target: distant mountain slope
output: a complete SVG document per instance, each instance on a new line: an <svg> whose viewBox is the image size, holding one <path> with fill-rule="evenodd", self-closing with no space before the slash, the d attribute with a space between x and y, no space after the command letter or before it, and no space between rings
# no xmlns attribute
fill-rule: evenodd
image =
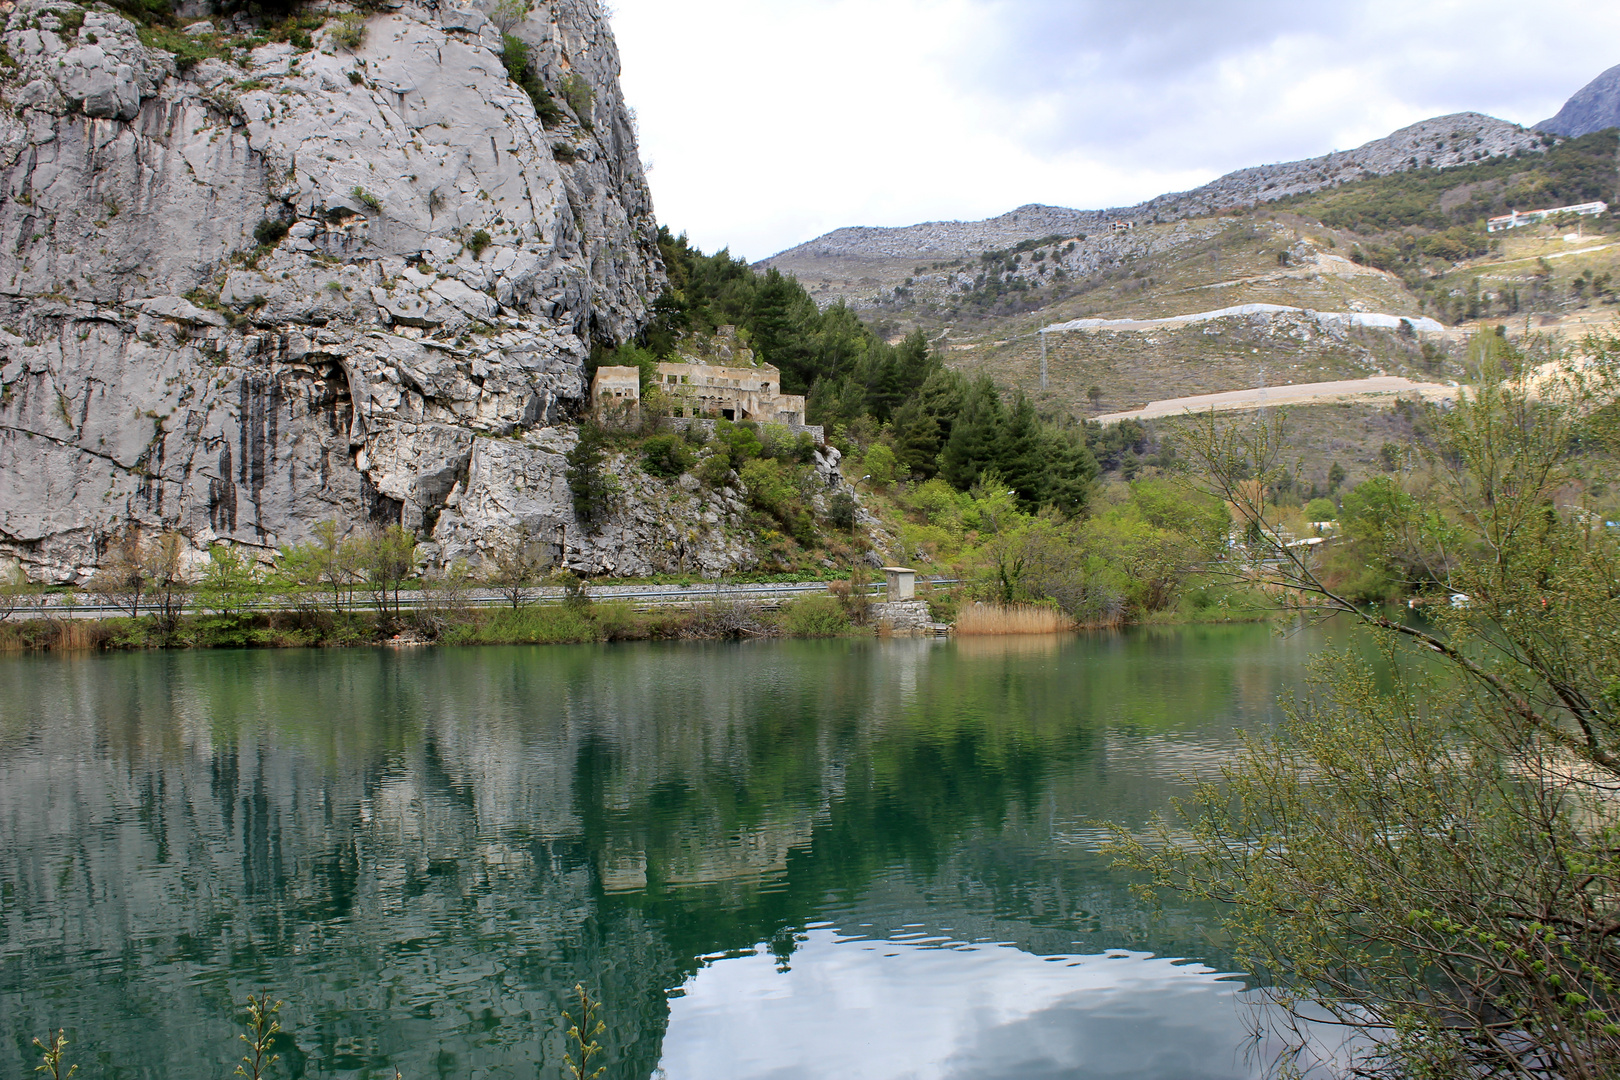
<svg viewBox="0 0 1620 1080"><path fill-rule="evenodd" d="M1383 175L1421 166L1451 167L1495 156L1543 149L1537 134L1526 129L1479 113L1465 112L1426 120L1354 149L1299 161L1253 167L1233 172L1191 191L1163 195L1132 207L1090 211L1031 204L995 218L975 222L945 221L896 228L844 227L765 259L759 265L797 272L803 264L831 259L925 261L954 258L1005 248L1027 240L1092 232L1116 220L1146 221L1185 218L1305 193L1372 175Z"/></svg>
<svg viewBox="0 0 1620 1080"><path fill-rule="evenodd" d="M1571 96L1559 112L1553 117L1536 125L1539 130L1567 136L1578 136L1620 125L1620 64L1605 71Z"/></svg>
<svg viewBox="0 0 1620 1080"><path fill-rule="evenodd" d="M1545 148L1534 131L1480 113L1465 112L1424 120L1355 149L1300 161L1242 169L1188 192L1160 196L1132 209L1136 216L1155 216L1167 219L1207 214L1217 210L1271 201L1291 195L1305 194L1367 177L1386 175L1420 167L1449 168L1517 152L1537 152Z"/></svg>

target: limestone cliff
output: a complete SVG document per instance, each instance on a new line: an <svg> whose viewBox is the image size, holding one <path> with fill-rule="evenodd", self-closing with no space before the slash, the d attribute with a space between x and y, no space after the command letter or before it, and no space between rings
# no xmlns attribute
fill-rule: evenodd
<svg viewBox="0 0 1620 1080"><path fill-rule="evenodd" d="M534 500L536 479L556 488L558 426L583 407L583 363L593 343L616 344L637 331L664 279L631 114L619 96L617 51L597 0L545 0L510 31L529 45L535 73L554 98L547 121L502 64L502 35L479 10L420 0L340 22L338 8L281 42L239 16L185 27L207 58L182 64L113 10L50 0L21 0L5 12L0 100L0 557L19 558L36 580L84 580L111 536L130 528L179 530L198 552L219 539L266 549L302 540L325 518L349 527L398 521L432 541L422 550L470 552L521 525L565 538L569 561L585 571L608 569L612 544L575 526L566 496ZM476 488L476 514L461 498Z"/></svg>

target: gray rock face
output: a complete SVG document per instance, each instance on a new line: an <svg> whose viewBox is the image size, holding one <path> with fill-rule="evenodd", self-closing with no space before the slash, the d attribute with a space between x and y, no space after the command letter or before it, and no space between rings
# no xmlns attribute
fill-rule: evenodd
<svg viewBox="0 0 1620 1080"><path fill-rule="evenodd" d="M84 580L114 533L178 529L198 552L221 539L263 549L304 540L326 518L347 529L397 521L426 535L443 528L447 547L477 545L509 518L457 514L452 494L521 503L501 460L537 429L568 422L584 402L583 363L593 343L617 344L637 331L663 281L651 203L618 79L618 54L596 0L546 0L516 28L565 116L548 127L502 65L500 33L479 10L413 1L366 19L362 44L342 46L336 20L313 32L313 50L190 27L217 55L180 72L170 54L143 46L133 25L113 13L81 10L59 0L19 0L0 36L16 66L0 73L0 558L17 558L37 580Z"/></svg>
<svg viewBox="0 0 1620 1080"><path fill-rule="evenodd" d="M588 530L576 520L566 476L566 454L578 442L575 431L561 428L535 428L516 439L473 438L465 462L448 492L430 544L418 550L419 558L445 565L461 559L475 567L500 546L524 537L551 545L561 566L589 575L647 576L660 573L714 576L759 565L770 557L748 540L746 491L740 481L719 490L705 488L690 472L668 481L651 477L622 454L605 463L619 489L604 520ZM855 493L839 470L839 450L829 447L815 451L813 462L821 488L812 498L818 513L826 513L825 498L841 490Z"/></svg>
<svg viewBox="0 0 1620 1080"><path fill-rule="evenodd" d="M1620 126L1620 64L1605 71L1570 97L1555 116L1534 126L1539 130L1574 137Z"/></svg>

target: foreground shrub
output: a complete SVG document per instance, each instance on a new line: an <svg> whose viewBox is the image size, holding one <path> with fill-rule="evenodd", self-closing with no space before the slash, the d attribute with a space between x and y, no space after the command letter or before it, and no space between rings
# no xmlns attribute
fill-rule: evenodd
<svg viewBox="0 0 1620 1080"><path fill-rule="evenodd" d="M453 629L444 636L447 642L457 644L554 644L599 641L597 625L587 611L563 605L546 604L512 609L495 609L482 613L484 617L474 624Z"/></svg>
<svg viewBox="0 0 1620 1080"><path fill-rule="evenodd" d="M839 598L832 595L814 595L796 599L785 604L780 614L780 622L784 633L789 637L820 638L843 636L852 630L853 624Z"/></svg>

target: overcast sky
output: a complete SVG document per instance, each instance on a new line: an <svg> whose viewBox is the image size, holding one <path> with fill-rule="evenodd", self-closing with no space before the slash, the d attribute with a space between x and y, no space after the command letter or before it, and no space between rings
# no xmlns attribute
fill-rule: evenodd
<svg viewBox="0 0 1620 1080"><path fill-rule="evenodd" d="M726 246L753 261L845 225L905 225L927 220L984 218L1033 202L1089 209L1120 205L1197 185L1233 169L1349 148L1430 116L1473 109L1526 125L1548 118L1583 84L1620 60L1620 3L1589 0L1061 0L610 0L627 99L636 112L658 219L710 251Z"/></svg>

